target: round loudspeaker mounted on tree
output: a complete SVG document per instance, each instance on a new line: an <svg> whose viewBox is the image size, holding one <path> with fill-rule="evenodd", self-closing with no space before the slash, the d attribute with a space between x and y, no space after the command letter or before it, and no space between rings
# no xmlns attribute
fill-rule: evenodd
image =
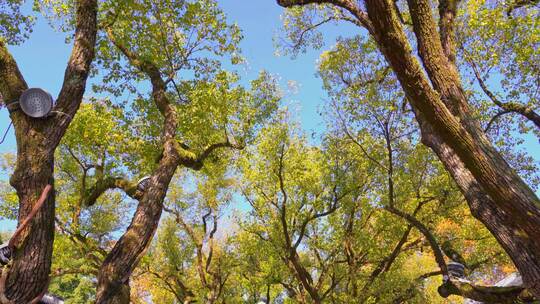
<svg viewBox="0 0 540 304"><path fill-rule="evenodd" d="M53 105L53 99L51 95L46 91L42 89L38 88L30 88L23 92L20 98L19 103L21 110L27 115L34 118L40 118L45 117L51 112Z"/></svg>

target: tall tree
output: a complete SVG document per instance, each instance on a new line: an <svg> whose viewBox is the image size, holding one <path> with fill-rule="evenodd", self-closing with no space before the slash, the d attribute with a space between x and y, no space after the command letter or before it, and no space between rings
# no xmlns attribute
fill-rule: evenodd
<svg viewBox="0 0 540 304"><path fill-rule="evenodd" d="M171 215L164 220L159 232L159 238L144 262L138 269L138 280L148 280L151 287L146 289L152 296L154 302L163 302L170 294L180 303L226 303L232 301L239 301L240 297L236 291L235 283L232 278L237 271L237 248L232 245L228 231L225 212L229 205L232 195L231 179L224 176L228 171L228 165L223 159L216 163L212 163L203 174L189 175L184 176L175 183L179 188L169 198L165 210ZM182 187L184 179L193 179L197 180L194 192L189 191L188 187ZM169 291L164 294L163 289Z"/></svg>
<svg viewBox="0 0 540 304"><path fill-rule="evenodd" d="M331 229L326 227L328 217L337 212L341 205L351 202L351 197L357 197L363 185L357 186L350 182L354 170L347 159L342 164L338 158L325 157L319 149L309 147L304 138L292 135L295 131L285 124L279 124L273 128L266 128L252 158L247 158L242 167L245 178L242 190L252 209L250 220L245 221L243 225L247 231L254 234L269 244L274 256L281 261L292 277L292 284L287 284L285 279L281 279L283 286L288 285L297 301L304 303L322 303L328 299L346 272L339 269L335 265L342 249L338 246L333 247L329 244L332 239ZM362 185L362 179L357 182Z"/></svg>
<svg viewBox="0 0 540 304"><path fill-rule="evenodd" d="M483 222L510 256L522 275L526 286L539 298L540 294L540 201L531 189L496 149L481 128L479 121L475 118L461 80L456 62L456 34L455 21L460 1L439 1L439 22L435 19L431 0L409 0L406 5L412 22L411 35L407 35L408 25L395 1L387 0L369 0L363 1L341 0L277 0L278 5L288 7L321 4L335 8L340 18L366 29L398 79L407 99L413 110L421 131L422 141L434 151L459 186L466 198L473 215ZM419 58L412 54L412 45L416 45ZM413 42L412 35L417 38Z"/></svg>
<svg viewBox="0 0 540 304"><path fill-rule="evenodd" d="M385 103L396 96L371 89L371 94L364 95L366 100L353 99L350 103L361 102L366 111L354 111L348 103L339 108L339 119L330 123L337 128L327 135L322 148L310 146L292 126L278 125L264 129L258 145L247 149L248 157L242 159L242 191L252 208L247 216L242 217L238 248L246 264L246 285L254 289L252 298L261 300L268 297L263 293L269 289L275 293L286 292L289 299L299 303L331 302L336 303L394 303L401 301L428 301L430 292L424 280L443 274L430 261L432 255L427 237L415 230L415 226L404 220L400 220L385 210L397 210L426 222L424 229L430 237L447 241L456 252L465 251L471 274L486 263L485 257L494 255L486 264L494 266L502 251L493 238L486 238L463 245L468 233L479 233L479 223L473 220L464 205L463 199L444 170L418 141L409 117L398 107L387 107ZM424 256L426 263L421 267L409 267L420 256ZM360 126L354 118L365 118ZM257 252L264 247L265 256Z"/></svg>
<svg viewBox="0 0 540 304"><path fill-rule="evenodd" d="M17 144L17 160L15 169L10 179L11 185L16 189L19 202L18 223L26 219L34 204L46 185L53 185L54 153L69 125L76 113L83 98L91 63L94 57L94 49L96 38L98 5L96 0L79 0L75 4L73 48L65 72L63 85L56 102L53 114L45 118L33 118L15 110L15 104L28 87L15 60L8 50L7 45L14 42L18 42L24 32L24 25L29 20L20 13L21 1L9 1L7 7L15 9L13 16L15 23L0 21L2 37L0 37L0 92L5 106L11 109L10 117L14 125ZM53 191L17 243L11 266L6 272L5 288L2 288L2 296L16 303L29 303L47 288L53 248L55 203L55 196ZM11 14L9 12L1 12L2 16ZM6 8L2 3L2 9Z"/></svg>
<svg viewBox="0 0 540 304"><path fill-rule="evenodd" d="M139 97L134 102L134 107L141 116L141 137L146 137L149 144L147 154L141 156L147 166L143 168L149 176L147 187L137 199L138 205L130 225L108 254L99 269L96 303L125 303L129 301L129 278L150 244L158 225L169 185L178 168L201 169L205 160L215 156L216 151L225 148L241 149L248 141L255 128L273 111L279 98L268 74L262 73L260 79L253 81L252 91L234 85L239 76L222 70L221 59L229 59L233 65L240 61L238 46L241 34L237 26L228 24L226 17L214 1L154 1L143 0L130 2L108 2L103 24L104 32L99 38L100 51L98 57L106 72L103 83L97 88L120 95L126 92L135 92ZM109 189L119 187L114 181L106 187L96 184L96 198ZM148 82L148 87L139 85L141 81Z"/></svg>

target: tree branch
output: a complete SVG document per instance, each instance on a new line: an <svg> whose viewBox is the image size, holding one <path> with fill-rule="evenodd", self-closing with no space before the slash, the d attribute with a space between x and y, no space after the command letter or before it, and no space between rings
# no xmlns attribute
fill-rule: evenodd
<svg viewBox="0 0 540 304"><path fill-rule="evenodd" d="M334 20L338 19L334 17L328 17L315 24L313 24L302 30L302 31L295 40L296 40L296 42L293 47L293 49L298 49L302 44L304 40L304 36L309 32L317 28L318 27L323 25Z"/></svg>
<svg viewBox="0 0 540 304"><path fill-rule="evenodd" d="M278 171L279 187L283 197L282 200L282 204L279 208L280 214L280 219L287 247L291 247L291 239L289 233L287 221L286 216L286 210L288 197L287 193L285 189L283 173L284 167L284 160L285 148L283 144L281 147L278 167Z"/></svg>
<svg viewBox="0 0 540 304"><path fill-rule="evenodd" d="M407 241L411 231L414 226L411 224L409 224L406 229L401 238L392 251L389 256L379 262L377 266L370 275L368 281L363 287L363 291L366 291L373 283L378 276L382 273L388 271L400 253L404 251L403 247ZM415 216L428 201L421 201L415 209L412 216Z"/></svg>
<svg viewBox="0 0 540 304"><path fill-rule="evenodd" d="M152 94L153 100L165 120L163 133L165 140L174 140L178 123L175 110L166 94L166 84L161 75L159 68L153 63L147 60L140 58L140 56L131 50L117 39L114 34L113 29L110 27L106 29L108 38L120 51L129 61L134 66L147 75L152 85Z"/></svg>
<svg viewBox="0 0 540 304"><path fill-rule="evenodd" d="M488 303L522 303L519 301L528 301L533 300L533 296L528 293L523 286L506 287L486 286L478 286L468 282L454 278L449 275L446 263L444 259L444 254L437 241L434 235L430 232L428 228L414 217L390 206L386 206L385 209L394 214L406 220L419 230L427 239L431 247L440 270L418 277L422 279L433 275L442 274L444 278L443 283L438 289L439 294L445 298L451 295L457 295L477 301Z"/></svg>
<svg viewBox="0 0 540 304"><path fill-rule="evenodd" d="M537 5L540 1L540 0L517 0L512 3L509 6L507 10L507 16L511 18L513 10L516 9L527 6L532 6Z"/></svg>
<svg viewBox="0 0 540 304"><path fill-rule="evenodd" d="M10 105L18 100L20 96L28 87L21 73L15 60L9 51L5 42L0 39L0 93L4 104L9 107Z"/></svg>
<svg viewBox="0 0 540 304"><path fill-rule="evenodd" d="M455 45L455 22L458 6L458 5L461 0L439 0L439 29L440 37L442 44L443 50L446 56L451 63L455 65L456 54Z"/></svg>
<svg viewBox="0 0 540 304"><path fill-rule="evenodd" d="M403 212L399 210L392 206L385 206L384 209L395 215L396 215L404 219L416 228L425 236L429 243L432 249L436 261L438 265L441 270L442 274L448 278L448 270L447 265L444 259L444 254L437 241L435 237L424 224L417 219L413 216L409 214Z"/></svg>
<svg viewBox="0 0 540 304"><path fill-rule="evenodd" d="M509 113L513 113L510 111L506 110L502 110L496 113L490 120L484 129L484 133L488 133L491 128L493 124L494 123L502 116Z"/></svg>
<svg viewBox="0 0 540 304"><path fill-rule="evenodd" d="M478 67L475 62L470 59L468 61L479 84L481 89L489 98L495 105L496 105L503 110L500 112L491 120L486 128L486 132L490 128L493 121L497 118L504 114L511 112L516 113L521 115L535 124L538 129L540 129L540 115L537 113L530 107L514 102L504 102L500 101L494 93L490 91L487 85L484 81L481 75Z"/></svg>
<svg viewBox="0 0 540 304"><path fill-rule="evenodd" d="M338 204L341 199L348 193L339 197L336 192L336 186L333 186L333 201L327 210L317 213L312 214L313 211L306 217L302 223L299 233L299 235L293 246L294 249L296 250L301 243L303 238L304 238L307 226L311 222L319 218L327 216L335 212L338 208Z"/></svg>
<svg viewBox="0 0 540 304"><path fill-rule="evenodd" d="M345 134L355 145L359 147L364 156L367 158L376 165L383 169L384 171L388 170L386 166L385 166L369 154L367 150L364 147L350 132L346 124L345 120L339 112L338 113L338 117L340 120L342 124L342 128Z"/></svg>
<svg viewBox="0 0 540 304"><path fill-rule="evenodd" d="M450 27L454 24L448 20L443 21L442 27L448 32L440 34L437 30L437 26L432 13L431 1L427 0L408 0L409 9L413 23L414 33L417 39L418 48L418 52L424 67L434 88L439 94L441 99L453 115L460 117L468 114L468 106L466 97L462 88L459 75L457 69L451 60L451 56L447 58L447 53L452 53L454 48L452 37L453 33ZM444 48L442 38L446 39L448 49ZM451 11L443 7L443 12ZM453 16L450 12L448 16ZM447 0L450 1L458 1L456 0Z"/></svg>
<svg viewBox="0 0 540 304"><path fill-rule="evenodd" d="M98 9L97 0L82 0L77 1L76 14L76 28L73 47L64 76L63 84L54 110L65 113L73 118L82 101L86 86L86 82L90 72L91 63L94 58L95 52L94 47L95 47L97 31L97 11ZM56 128L62 127L66 129L71 120L59 119L55 122Z"/></svg>
<svg viewBox="0 0 540 304"><path fill-rule="evenodd" d="M185 166L192 169L196 170L200 170L203 165L205 160L214 152L219 149L226 148L232 148L238 150L242 150L245 146L241 144L233 143L227 138L224 142L215 143L208 146L197 156L192 152L187 149L180 144L177 144L177 149L181 151L182 160L181 163Z"/></svg>
<svg viewBox="0 0 540 304"><path fill-rule="evenodd" d="M535 299L525 290L523 286L500 287L492 286L480 286L474 285L469 282L452 279L442 284L438 289L439 294L443 297L446 298L453 294L484 303L502 303L500 304L529 303Z"/></svg>
<svg viewBox="0 0 540 304"><path fill-rule="evenodd" d="M372 28L372 24L367 15L354 1L350 0L277 0L277 4L283 7L287 8L295 6L302 6L310 4L330 4L344 9L351 13L355 18L357 18L361 25L365 28L371 33L373 32Z"/></svg>
<svg viewBox="0 0 540 304"><path fill-rule="evenodd" d="M210 268L213 256L214 248L214 238L215 234L217 231L218 227L217 216L213 214L213 227L208 237L210 245L209 246L208 255L206 261L205 270L208 274L210 272Z"/></svg>
<svg viewBox="0 0 540 304"><path fill-rule="evenodd" d="M197 270L201 283L207 289L209 285L206 277L205 268L203 265L204 256L203 249L203 240L198 236L193 228L185 222L180 213L176 210L170 209L166 207L162 207L165 211L175 215L176 222L181 225L191 239L195 246L196 252Z"/></svg>
<svg viewBox="0 0 540 304"><path fill-rule="evenodd" d="M119 189L123 190L126 194L132 198L137 200L142 197L143 193L137 189L139 185L121 177L108 177L99 180L89 189L85 190L85 194L82 200L82 206L90 206L94 205L98 198L102 195L107 191L113 189Z"/></svg>

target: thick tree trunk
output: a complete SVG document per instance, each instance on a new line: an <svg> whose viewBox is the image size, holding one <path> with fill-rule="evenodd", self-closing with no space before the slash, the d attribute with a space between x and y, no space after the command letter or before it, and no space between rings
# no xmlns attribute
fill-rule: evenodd
<svg viewBox="0 0 540 304"><path fill-rule="evenodd" d="M434 150L446 167L451 173L469 202L472 212L495 236L510 256L522 275L526 285L536 296L540 297L540 201L534 193L504 160L479 129L476 122L471 119L467 107L467 103L457 80L444 56L438 39L428 41L424 40L435 35L431 30L433 27L426 18L428 13L427 1L410 0L409 4L419 43L419 50L432 84L437 91L433 89L418 61L411 53L412 49L408 43L401 25L394 11L390 0L367 0L366 5L374 30L374 37L383 53L396 74L421 124L424 142Z"/></svg>
<svg viewBox="0 0 540 304"><path fill-rule="evenodd" d="M204 161L214 150L227 147L238 147L227 141L210 145L198 156L182 147L177 140L176 135L178 124L176 111L174 106L167 96L167 86L162 77L160 70L150 61L141 59L137 53L133 52L120 41L116 39L115 34L112 28L106 28L107 34L112 43L118 48L131 63L148 77L152 85L152 98L154 102L164 119L163 134L163 153L158 165L151 177L148 188L139 200L138 206L130 225L103 262L98 274L98 281L96 303L110 303L117 298L122 286L128 284L129 277L148 247L156 231L163 209L163 202L166 196L168 187L179 165L196 170L201 169Z"/></svg>
<svg viewBox="0 0 540 304"><path fill-rule="evenodd" d="M14 244L16 249L13 254L11 266L5 283L5 296L17 303L28 303L37 296L45 289L48 279L51 263L54 229L54 191L52 192L43 206L20 236L20 242ZM47 184L53 184L53 177L54 149L49 148L47 144L47 126L50 121L29 118L18 111L10 113L10 117L14 124L17 143L17 157L16 168L10 179L11 185L16 189L19 200L19 224L23 221L30 212L34 204ZM17 99L27 87L14 59L9 53L6 46L0 43L0 89L6 104Z"/></svg>
<svg viewBox="0 0 540 304"><path fill-rule="evenodd" d="M15 170L10 180L11 185L16 189L19 200L19 211L18 218L19 224L24 221L47 184L53 185L54 159L54 152L71 121L68 117L73 117L79 108L85 90L86 82L94 55L97 21L97 0L81 0L76 2L76 28L72 52L65 72L63 85L54 110L64 112L64 116L53 115L39 119L31 118L18 111L9 114L14 126L17 143L17 160ZM4 296L15 303L28 303L40 295L47 286L51 263L54 234L55 196L53 191L27 227L22 232L20 239L15 245L13 260L7 278ZM0 41L0 91L7 106L13 106L27 86L17 64L4 43Z"/></svg>
<svg viewBox="0 0 540 304"><path fill-rule="evenodd" d="M55 197L53 192L48 196L47 200L22 234L20 243L16 244L13 260L6 285L6 297L18 303L28 303L47 288L49 271L51 266L54 232ZM18 156L16 169L10 180L12 186L16 189L19 200L19 224L26 218L46 185L53 184L53 152L42 146L37 141L43 140L43 134L34 133L35 137L30 140L21 136L18 129Z"/></svg>
<svg viewBox="0 0 540 304"><path fill-rule="evenodd" d="M278 4L286 7L316 3L328 3L342 8L354 15L373 37L395 73L414 111L421 126L423 142L435 152L456 181L467 199L473 215L485 224L510 256L522 275L526 286L536 297L540 299L540 201L530 188L505 161L481 130L477 121L471 117L468 107L468 102L454 64L453 35L453 22L457 8L457 0L442 0L439 8L441 33L437 32L435 21L433 17L431 2L426 0L408 0L409 10L418 44L418 49L423 66L419 63L405 34L392 0L365 0L367 16L354 1L342 0L277 0Z"/></svg>
<svg viewBox="0 0 540 304"><path fill-rule="evenodd" d="M148 189L141 199L138 206L131 223L127 230L118 241L103 263L99 271L96 301L97 304L122 303L129 303L129 295L126 302L113 302L117 299L123 298L119 295L122 291L122 287L128 284L129 277L141 258L144 254L151 241L159 223L163 208L163 204L168 188L170 182L179 164L179 157L177 151L172 143L166 144L165 156L161 161L159 167L151 178Z"/></svg>
<svg viewBox="0 0 540 304"><path fill-rule="evenodd" d="M465 167L463 163L450 147L435 136L424 131L423 137L423 141L435 151L439 158L444 159L443 163L461 189L465 196L473 216L482 221L505 250L510 256L523 277L527 276L526 282L534 283L527 286L531 291L536 288L534 284L540 281L540 266L539 253L537 247L538 239L530 239L526 235L519 233L520 220L513 217L498 208L496 204L482 189L471 173Z"/></svg>
<svg viewBox="0 0 540 304"><path fill-rule="evenodd" d="M130 287L128 283L124 284L120 284L122 285L115 287L115 292L111 296L107 303L112 304L127 304L131 303L130 300Z"/></svg>
<svg viewBox="0 0 540 304"><path fill-rule="evenodd" d="M166 196L169 185L179 165L186 163L179 153L179 145L176 140L176 133L178 124L176 112L169 100L166 93L166 85L161 76L159 69L150 62L142 62L137 55L115 39L113 31L107 28L108 36L115 45L127 58L132 64L146 74L152 83L152 97L156 106L164 118L163 137L163 153L158 165L151 176L149 184L139 201L137 209L127 230L117 242L102 264L98 274L98 282L96 300L96 304L112 303L113 299L118 299L121 287L127 285L130 276L149 246L158 226L163 209L163 202Z"/></svg>
<svg viewBox="0 0 540 304"><path fill-rule="evenodd" d="M296 278L300 283L303 289L308 293L309 297L313 303L321 303L321 298L317 289L313 285L313 280L310 275L305 268L301 263L298 254L294 249L291 248L287 250L291 251L288 256L284 258L284 261Z"/></svg>

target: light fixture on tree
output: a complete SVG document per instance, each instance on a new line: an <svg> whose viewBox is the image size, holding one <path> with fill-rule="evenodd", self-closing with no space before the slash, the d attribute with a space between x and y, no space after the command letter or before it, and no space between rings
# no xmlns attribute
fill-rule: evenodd
<svg viewBox="0 0 540 304"><path fill-rule="evenodd" d="M462 264L457 262L451 261L453 262L449 262L447 266L450 275L457 278L464 278L465 276L465 266Z"/></svg>
<svg viewBox="0 0 540 304"><path fill-rule="evenodd" d="M51 112L53 105L53 99L51 95L46 91L40 88L31 88L24 91L21 96L19 102L20 107L23 112L27 115L34 118L40 118L45 117Z"/></svg>
<svg viewBox="0 0 540 304"><path fill-rule="evenodd" d="M139 191L144 192L147 190L150 182L151 177L150 176L146 176L144 177L138 181L137 188Z"/></svg>

